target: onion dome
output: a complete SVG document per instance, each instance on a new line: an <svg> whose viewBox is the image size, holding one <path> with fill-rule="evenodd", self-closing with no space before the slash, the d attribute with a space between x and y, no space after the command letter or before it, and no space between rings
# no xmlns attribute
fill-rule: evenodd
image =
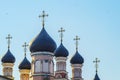
<svg viewBox="0 0 120 80"><path fill-rule="evenodd" d="M54 54L55 52L54 56L55 54L55 57L67 57L69 54L68 50L66 49L62 43L61 43L59 47L55 50Z"/></svg>
<svg viewBox="0 0 120 80"><path fill-rule="evenodd" d="M25 57L21 63L20 63L19 67L20 71L22 69L26 69L30 70L31 68L31 64L26 57Z"/></svg>
<svg viewBox="0 0 120 80"><path fill-rule="evenodd" d="M94 79L95 80L100 80L100 77L99 79L97 72Z"/></svg>
<svg viewBox="0 0 120 80"><path fill-rule="evenodd" d="M83 64L84 63L84 59L83 58L78 52L77 50L75 54L71 59L70 62L72 64Z"/></svg>
<svg viewBox="0 0 120 80"><path fill-rule="evenodd" d="M3 56L1 61L3 62L1 63L14 63L15 62L15 58L12 53L11 53L9 49L8 49L7 53Z"/></svg>
<svg viewBox="0 0 120 80"><path fill-rule="evenodd" d="M49 35L44 28L44 26L41 31L35 39L31 42L30 47L30 51L33 52L38 52L43 51L54 52L56 48L57 47L55 42L54 41Z"/></svg>

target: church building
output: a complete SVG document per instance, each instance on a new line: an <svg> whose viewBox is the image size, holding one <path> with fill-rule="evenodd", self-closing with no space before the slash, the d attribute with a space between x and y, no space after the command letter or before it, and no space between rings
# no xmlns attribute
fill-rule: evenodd
<svg viewBox="0 0 120 80"><path fill-rule="evenodd" d="M68 66L66 62L68 61L69 52L65 46L64 47L63 40L63 32L65 32L66 31L62 28L58 31L60 34L61 39L59 43L60 43L58 47L57 47L56 43L48 33L45 28L44 18L48 16L44 11L43 11L42 15L38 16L42 18L42 29L38 35L30 41L30 45L27 45L27 43L26 43L23 45L24 49L24 56L22 61L21 59L21 63L18 66L19 71L20 75L20 80L84 80L82 76L82 68L84 63L84 59L79 52L78 47L78 42L80 39L77 35L74 40L76 41L76 49L75 53L69 62L71 63L71 68L72 72L67 71L66 68ZM12 38L9 34L8 37L5 39L8 39L8 50L5 55L1 58L3 69L3 75L0 76L0 80L14 80L15 78L15 76L13 76L13 72L15 61L16 60L13 54L11 53L10 48L10 39ZM93 80L100 80L99 76L98 75L98 70L97 72L98 64L96 63L100 62L96 57L96 60L94 61L96 64L96 74ZM30 60L27 58L26 52L27 46L28 46L31 53L31 57L32 61L28 61ZM72 73L72 77L69 76L68 73ZM56 66L56 70L55 68Z"/></svg>

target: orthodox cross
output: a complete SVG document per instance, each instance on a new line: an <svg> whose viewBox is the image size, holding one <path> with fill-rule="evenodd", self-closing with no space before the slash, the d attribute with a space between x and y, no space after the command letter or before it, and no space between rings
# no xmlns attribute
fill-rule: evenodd
<svg viewBox="0 0 120 80"><path fill-rule="evenodd" d="M44 27L45 24L44 23L45 19L44 21L45 17L48 17L48 14L45 14L45 11L43 11L42 15L39 15L39 18L43 17L42 18L42 26Z"/></svg>
<svg viewBox="0 0 120 80"><path fill-rule="evenodd" d="M10 41L12 38L10 34L7 35L9 36L5 38L8 40L8 50L10 47Z"/></svg>
<svg viewBox="0 0 120 80"><path fill-rule="evenodd" d="M25 41L24 45L21 46L24 47L25 57L26 55L28 45L29 46Z"/></svg>
<svg viewBox="0 0 120 80"><path fill-rule="evenodd" d="M98 68L98 63L101 61L97 59L99 58L96 58L95 61L92 62L95 63L96 72L97 74Z"/></svg>
<svg viewBox="0 0 120 80"><path fill-rule="evenodd" d="M63 38L63 32L65 32L65 31L61 26L60 30L57 31L60 32L61 42L62 44Z"/></svg>
<svg viewBox="0 0 120 80"><path fill-rule="evenodd" d="M77 36L75 36L77 37L73 39L76 41L76 51L78 51L78 43L79 45L78 40L79 40L81 39Z"/></svg>

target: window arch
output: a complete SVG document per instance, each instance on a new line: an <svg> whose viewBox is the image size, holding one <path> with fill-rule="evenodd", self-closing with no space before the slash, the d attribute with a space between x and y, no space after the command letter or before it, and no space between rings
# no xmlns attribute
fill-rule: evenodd
<svg viewBox="0 0 120 80"><path fill-rule="evenodd" d="M65 64L63 62L60 62L57 64L58 70L65 70Z"/></svg>
<svg viewBox="0 0 120 80"><path fill-rule="evenodd" d="M43 63L43 72L49 72L49 60L44 60Z"/></svg>
<svg viewBox="0 0 120 80"><path fill-rule="evenodd" d="M75 77L80 77L81 75L81 70L79 69L75 69L75 73L74 71Z"/></svg>
<svg viewBox="0 0 120 80"><path fill-rule="evenodd" d="M37 60L35 63L35 72L41 72L42 68L42 65L40 60Z"/></svg>

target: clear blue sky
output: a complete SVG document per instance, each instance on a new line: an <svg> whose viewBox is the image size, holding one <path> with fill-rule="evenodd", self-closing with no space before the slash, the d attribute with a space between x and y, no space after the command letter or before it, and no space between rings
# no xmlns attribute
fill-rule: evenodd
<svg viewBox="0 0 120 80"><path fill-rule="evenodd" d="M13 38L12 40L11 47L11 52L15 55L16 59L15 67L14 68L14 72L15 80L19 80L19 75L18 66L19 64L22 60L24 56L23 48L20 46L22 46L24 42L30 42L40 31L42 27L41 24L41 19L38 18L39 14L41 14L42 10L45 10L49 15L48 19L46 17L45 27L47 31L56 42L58 46L60 42L59 34L57 32L60 27L63 27L66 31L64 34L64 44L69 51L70 53L67 66L68 65L67 69L69 73L69 74L71 78L71 71L69 61L71 57L75 52L75 43L73 39L77 34L81 39L79 43L79 50L80 54L84 57L85 61L83 68L83 76L84 80L93 80L95 74L95 70L93 62L93 61L97 56L100 60L99 69L99 75L101 79L102 80L120 80L120 62L119 64L120 58L120 6L120 0L18 0L0 0L0 46L1 44L0 51L0 56L2 56L6 53L7 49L7 42L4 38L8 35L6 34L11 34ZM31 60L30 53L28 49L27 57ZM2 66L0 66L0 70L2 70Z"/></svg>

